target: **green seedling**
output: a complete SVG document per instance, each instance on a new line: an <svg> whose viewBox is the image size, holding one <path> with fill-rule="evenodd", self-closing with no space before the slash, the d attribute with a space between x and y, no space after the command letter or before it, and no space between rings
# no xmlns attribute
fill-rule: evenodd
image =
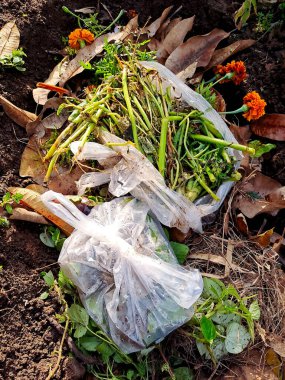
<svg viewBox="0 0 285 380"><path fill-rule="evenodd" d="M23 66L25 65L24 57L26 57L26 55L23 50L22 48L15 50L11 53L12 54L7 55L2 58L0 58L0 70L9 69L15 69L22 72L26 70L27 69Z"/></svg>
<svg viewBox="0 0 285 380"><path fill-rule="evenodd" d="M8 214L12 214L13 213L13 209L12 205L16 203L17 204L19 204L24 195L16 193L12 195L10 192L8 192L2 197L2 201L0 203L0 207L2 207Z"/></svg>
<svg viewBox="0 0 285 380"><path fill-rule="evenodd" d="M47 226L49 227L44 227L44 231L40 235L40 239L42 243L49 247L54 248L55 248L59 251L60 251L66 238L59 229L53 226Z"/></svg>

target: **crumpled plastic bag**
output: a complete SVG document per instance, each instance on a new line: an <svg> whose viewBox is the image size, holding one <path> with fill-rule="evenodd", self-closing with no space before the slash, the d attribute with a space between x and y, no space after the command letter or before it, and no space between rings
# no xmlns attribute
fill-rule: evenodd
<svg viewBox="0 0 285 380"><path fill-rule="evenodd" d="M159 223L148 214L149 208L144 202L128 197L118 198L94 207L88 216L79 211L76 206L62 195L49 190L41 196L44 203L54 214L74 227L75 231L66 239L59 257L59 262L63 271L77 286L82 302L88 313L101 328L109 335L122 351L129 353L141 350L154 342L160 341L169 333L189 320L193 314L193 305L199 297L203 288L202 276L197 269L188 270L179 265Z"/></svg>
<svg viewBox="0 0 285 380"><path fill-rule="evenodd" d="M110 182L109 191L115 196L121 196L130 193L135 197L147 203L151 210L162 224L169 227L175 227L185 233L191 228L197 232L202 232L202 218L212 214L218 210L232 186L234 182L228 181L223 183L218 189L216 194L220 200L216 201L209 195L203 196L193 204L184 196L168 188L165 183L163 178L146 157L125 141L103 130L100 137L102 144L112 143L121 144L111 147L105 146L106 151L102 151L102 145L97 143L86 143L81 154L77 156L78 161L87 159L98 160L103 167L107 167L108 159L114 159L114 150L120 156L115 159L113 167L109 164L106 172L88 173L84 174L78 183L79 194L82 194L86 188L95 187ZM205 117L209 119L227 141L237 142L233 135L221 117L203 97L185 84L174 74L164 66L156 62L140 62L144 67L158 71L165 88L170 86L172 96L177 98L204 113ZM236 157L237 161L236 169L242 157L241 153L229 148L228 153ZM71 143L71 150L75 155L78 151L78 142Z"/></svg>

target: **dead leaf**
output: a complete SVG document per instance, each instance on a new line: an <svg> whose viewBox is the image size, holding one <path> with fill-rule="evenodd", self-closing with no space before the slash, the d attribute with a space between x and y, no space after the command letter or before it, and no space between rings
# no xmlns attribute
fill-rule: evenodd
<svg viewBox="0 0 285 380"><path fill-rule="evenodd" d="M76 8L75 13L80 13L87 14L94 13L96 8L94 7L85 7L83 8L77 9Z"/></svg>
<svg viewBox="0 0 285 380"><path fill-rule="evenodd" d="M18 49L20 41L20 33L16 25L15 21L11 21L11 22L6 23L0 31L0 58L2 58L6 56L11 54L14 50Z"/></svg>
<svg viewBox="0 0 285 380"><path fill-rule="evenodd" d="M226 103L221 93L214 89L212 89L216 95L215 108L217 112L225 112L226 110Z"/></svg>
<svg viewBox="0 0 285 380"><path fill-rule="evenodd" d="M64 109L58 117L57 113L53 113L41 120L37 120L27 125L27 131L28 137L36 133L37 137L42 138L45 134L45 129L60 129L63 125L67 119L69 114Z"/></svg>
<svg viewBox="0 0 285 380"><path fill-rule="evenodd" d="M167 8L162 12L161 16L149 25L142 29L141 33L147 33L149 37L153 37L156 33L160 27L166 19L170 12L173 7L174 6L171 6Z"/></svg>
<svg viewBox="0 0 285 380"><path fill-rule="evenodd" d="M224 31L220 29L215 28L209 33L205 35L200 35L192 37L175 49L170 55L166 61L165 66L169 69L176 74L182 71L192 63L197 61L197 67L203 67L207 66L211 58L216 47L221 40L229 36L229 34Z"/></svg>
<svg viewBox="0 0 285 380"><path fill-rule="evenodd" d="M39 144L37 136L33 135L30 139L22 155L19 173L20 177L31 177L39 184L43 184L44 177L48 167L47 163L43 162L40 152Z"/></svg>
<svg viewBox="0 0 285 380"><path fill-rule="evenodd" d="M258 172L243 181L240 186L240 192L234 199L232 206L233 210L239 209L247 218L252 218L261 213L268 213L274 216L281 209L285 208L285 188L277 181Z"/></svg>
<svg viewBox="0 0 285 380"><path fill-rule="evenodd" d="M250 127L252 132L258 136L263 137L274 140L281 141L285 141L285 114L267 114L257 120L250 123Z"/></svg>
<svg viewBox="0 0 285 380"><path fill-rule="evenodd" d="M188 32L192 29L195 18L195 16L188 18L182 20L174 26L166 36L163 42L163 48L168 52L166 53L170 54L179 46L183 43L184 39Z"/></svg>
<svg viewBox="0 0 285 380"><path fill-rule="evenodd" d="M177 78L178 77L185 82L187 79L191 79L195 73L197 66L197 62L194 62L192 63L182 71L177 74Z"/></svg>
<svg viewBox="0 0 285 380"><path fill-rule="evenodd" d="M170 32L172 28L176 26L182 19L183 18L179 17L177 18L171 19L173 20L168 19L163 23L156 33L155 36L158 40L163 41L168 33Z"/></svg>
<svg viewBox="0 0 285 380"><path fill-rule="evenodd" d="M48 99L44 105L42 110L35 121L30 122L26 125L26 129L28 136L35 134L40 138L42 138L43 137L45 133L44 128L48 128L48 124L49 126L53 120L49 120L48 122L43 122L43 124L41 124L42 122L43 116L46 110L49 109L57 110L60 105L64 102L64 99L55 97L53 98Z"/></svg>
<svg viewBox="0 0 285 380"><path fill-rule="evenodd" d="M230 131L231 131L238 142L243 145L247 145L247 143L250 138L252 134L248 125L246 126L241 126L243 127L233 124L232 123L229 127Z"/></svg>
<svg viewBox="0 0 285 380"><path fill-rule="evenodd" d="M21 199L21 203L43 216L54 224L62 230L66 235L70 235L73 231L73 227L72 227L49 211L41 200L41 195L29 189L17 187L11 187L7 190L12 194L22 194L23 198Z"/></svg>
<svg viewBox="0 0 285 380"><path fill-rule="evenodd" d="M61 62L58 63L54 68L50 74L48 78L44 83L51 85L55 85L59 82L61 77L65 71L67 67L69 62L69 58L68 57L64 57ZM47 101L48 97L48 95L50 92L50 90L41 88L37 88L33 90L33 97L36 103L37 103L44 106Z"/></svg>
<svg viewBox="0 0 285 380"><path fill-rule="evenodd" d="M59 168L59 172L58 173L54 173L50 180L48 184L48 188L56 192L59 192L65 195L73 195L77 194L78 190L76 184L76 183L80 178L84 172L77 166L70 171L68 168Z"/></svg>
<svg viewBox="0 0 285 380"><path fill-rule="evenodd" d="M24 128L25 128L28 123L33 121L37 119L37 116L34 114L24 110L16 106L12 103L2 96L0 94L0 103L8 117L10 118L17 124Z"/></svg>
<svg viewBox="0 0 285 380"><path fill-rule="evenodd" d="M266 248L270 245L271 239L271 237L274 232L274 228L268 230L261 234L255 235L257 236L253 236L249 239L259 244L261 247Z"/></svg>
<svg viewBox="0 0 285 380"><path fill-rule="evenodd" d="M45 192L49 190L45 187L41 185L35 184L31 184L26 187L26 188L34 191L40 194L46 193Z"/></svg>
<svg viewBox="0 0 285 380"><path fill-rule="evenodd" d="M241 213L239 213L236 217L235 224L237 228L240 232L246 236L249 236L249 231L247 223L245 216Z"/></svg>
<svg viewBox="0 0 285 380"><path fill-rule="evenodd" d="M35 212L26 210L27 209L17 207L13 209L13 213L10 217L9 219L14 220L19 220L31 222L41 224L49 224L49 222L41 215Z"/></svg>
<svg viewBox="0 0 285 380"><path fill-rule="evenodd" d="M282 365L282 363L279 358L275 351L271 348L269 348L266 353L265 356L266 364L273 368L272 369L272 370L278 379L280 378L280 374ZM284 346L284 341L283 344Z"/></svg>
<svg viewBox="0 0 285 380"><path fill-rule="evenodd" d="M95 39L93 43L84 47L85 48L80 49L75 58L70 61L67 66L60 79L59 86L63 87L67 80L80 73L85 70L84 69L81 64L81 62L87 63L97 55L103 51L104 45L106 42L111 42L122 41L138 28L138 16L132 18L122 31L117 33L110 33L103 35L96 39Z"/></svg>
<svg viewBox="0 0 285 380"><path fill-rule="evenodd" d="M246 49L252 46L256 41L252 39L248 39L246 40L242 40L236 41L233 43L223 48L219 49L216 50L213 54L211 59L206 68L206 70L207 70L217 65L222 63L231 56L242 50Z"/></svg>

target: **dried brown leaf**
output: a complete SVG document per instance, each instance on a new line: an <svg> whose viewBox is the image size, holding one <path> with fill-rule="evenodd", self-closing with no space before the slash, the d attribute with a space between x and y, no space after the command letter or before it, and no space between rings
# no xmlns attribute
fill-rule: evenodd
<svg viewBox="0 0 285 380"><path fill-rule="evenodd" d="M252 218L261 213L268 213L274 215L281 209L285 208L285 188L277 181L258 172L247 180L246 178L240 187L240 193L235 198L232 205L234 211L238 209L248 218Z"/></svg>
<svg viewBox="0 0 285 380"><path fill-rule="evenodd" d="M58 117L57 113L53 113L49 115L45 118L41 120L37 120L33 122L28 124L27 128L27 132L28 136L35 134L40 138L42 138L45 134L45 129L60 129L68 118L68 113L64 110Z"/></svg>
<svg viewBox="0 0 285 380"><path fill-rule="evenodd" d="M268 138L274 140L281 141L285 141L285 114L267 114L257 120L253 121L250 125L252 132L258 136Z"/></svg>
<svg viewBox="0 0 285 380"><path fill-rule="evenodd" d="M241 213L239 213L236 217L235 224L237 228L240 232L246 236L249 236L249 231L247 223L245 216Z"/></svg>
<svg viewBox="0 0 285 380"><path fill-rule="evenodd" d="M110 33L103 35L96 39L95 39L93 43L84 47L85 48L80 49L75 58L70 61L66 69L63 73L60 79L59 86L63 87L67 80L80 73L85 69L81 66L81 62L87 63L92 59L98 54L102 52L104 47L105 42L111 42L122 41L130 35L134 31L138 28L138 15L137 17L132 18L123 30L117 33Z"/></svg>
<svg viewBox="0 0 285 380"><path fill-rule="evenodd" d="M6 114L17 124L24 128L25 128L28 123L37 119L37 116L34 114L24 110L16 106L12 103L2 96L0 94L0 103L2 106Z"/></svg>
<svg viewBox="0 0 285 380"><path fill-rule="evenodd" d="M183 20L182 20L174 26L166 36L163 42L163 46L166 51L170 54L179 46L183 43L184 39L188 32L192 29L195 17L194 15L193 17L187 18Z"/></svg>
<svg viewBox="0 0 285 380"><path fill-rule="evenodd" d="M172 28L176 26L182 19L183 18L179 17L177 18L171 19L173 20L168 19L163 23L156 33L155 36L158 40L163 41L168 33L170 32Z"/></svg>
<svg viewBox="0 0 285 380"><path fill-rule="evenodd" d="M41 215L35 212L26 210L26 209L17 207L13 209L13 213L10 217L9 219L14 220L19 220L36 223L41 224L48 224L48 221Z"/></svg>
<svg viewBox="0 0 285 380"><path fill-rule="evenodd" d="M253 236L249 239L259 244L261 247L266 248L270 245L271 239L272 234L273 236L274 231L273 227L272 229L268 230L261 234L255 235L257 236Z"/></svg>
<svg viewBox="0 0 285 380"><path fill-rule="evenodd" d="M197 62L194 62L192 63L182 71L177 74L177 75L181 80L186 81L187 79L191 79L195 73L197 66Z"/></svg>
<svg viewBox="0 0 285 380"><path fill-rule="evenodd" d="M233 134L237 141L241 144L246 145L252 134L248 125L246 126L241 126L243 127L233 124L232 123L229 127L230 130Z"/></svg>
<svg viewBox="0 0 285 380"><path fill-rule="evenodd" d="M175 49L170 55L166 61L165 66L176 74L182 71L192 63L197 61L197 67L203 67L207 66L213 54L215 49L220 41L230 35L224 31L220 29L213 29L211 32L205 35L200 35L192 37Z"/></svg>
<svg viewBox="0 0 285 380"><path fill-rule="evenodd" d="M149 25L142 29L142 33L147 33L149 37L153 37L159 29L163 23L166 19L170 12L173 7L174 6L171 6L165 9L164 10L159 18L154 21Z"/></svg>
<svg viewBox="0 0 285 380"><path fill-rule="evenodd" d="M223 48L219 49L218 49L214 52L212 57L206 68L206 70L207 70L217 65L222 63L231 56L242 50L246 49L252 46L256 41L252 39L248 39L246 40L242 40L236 41L233 43Z"/></svg>
<svg viewBox="0 0 285 380"><path fill-rule="evenodd" d="M14 50L18 49L20 41L20 33L16 25L15 21L11 21L11 22L6 23L0 31L0 58L2 58L6 56L11 54Z"/></svg>
<svg viewBox="0 0 285 380"><path fill-rule="evenodd" d="M65 222L53 214L44 204L41 200L41 195L29 189L17 187L11 187L7 190L12 194L20 194L24 196L21 200L21 203L43 216L61 229L66 235L70 235L74 229Z"/></svg>
<svg viewBox="0 0 285 380"><path fill-rule="evenodd" d="M69 61L69 57L66 57L54 67L48 78L44 83L52 85L57 85L59 82L68 65ZM50 90L45 89L41 88L37 88L33 90L33 97L36 103L43 105L47 102L48 96L50 92Z"/></svg>

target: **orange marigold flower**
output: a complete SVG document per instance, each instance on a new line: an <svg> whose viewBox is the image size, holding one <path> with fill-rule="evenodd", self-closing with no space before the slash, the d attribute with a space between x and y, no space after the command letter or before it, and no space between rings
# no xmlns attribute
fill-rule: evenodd
<svg viewBox="0 0 285 380"><path fill-rule="evenodd" d="M239 84L247 78L246 68L244 62L242 61L234 61L233 59L233 61L224 66L222 65L217 65L217 66L214 71L215 71L216 76L217 74L221 77L225 76L226 74L233 73L232 77L223 80L221 83L226 82L232 81L237 85Z"/></svg>
<svg viewBox="0 0 285 380"><path fill-rule="evenodd" d="M78 49L82 47L86 44L91 44L94 40L95 38L93 33L86 29L82 29L78 28L72 32L70 33L68 38L69 40L69 46L74 49Z"/></svg>
<svg viewBox="0 0 285 380"><path fill-rule="evenodd" d="M256 91L253 91L244 96L243 101L244 105L248 108L246 112L242 114L248 121L255 120L259 118L265 114L265 107L267 104L260 96Z"/></svg>

